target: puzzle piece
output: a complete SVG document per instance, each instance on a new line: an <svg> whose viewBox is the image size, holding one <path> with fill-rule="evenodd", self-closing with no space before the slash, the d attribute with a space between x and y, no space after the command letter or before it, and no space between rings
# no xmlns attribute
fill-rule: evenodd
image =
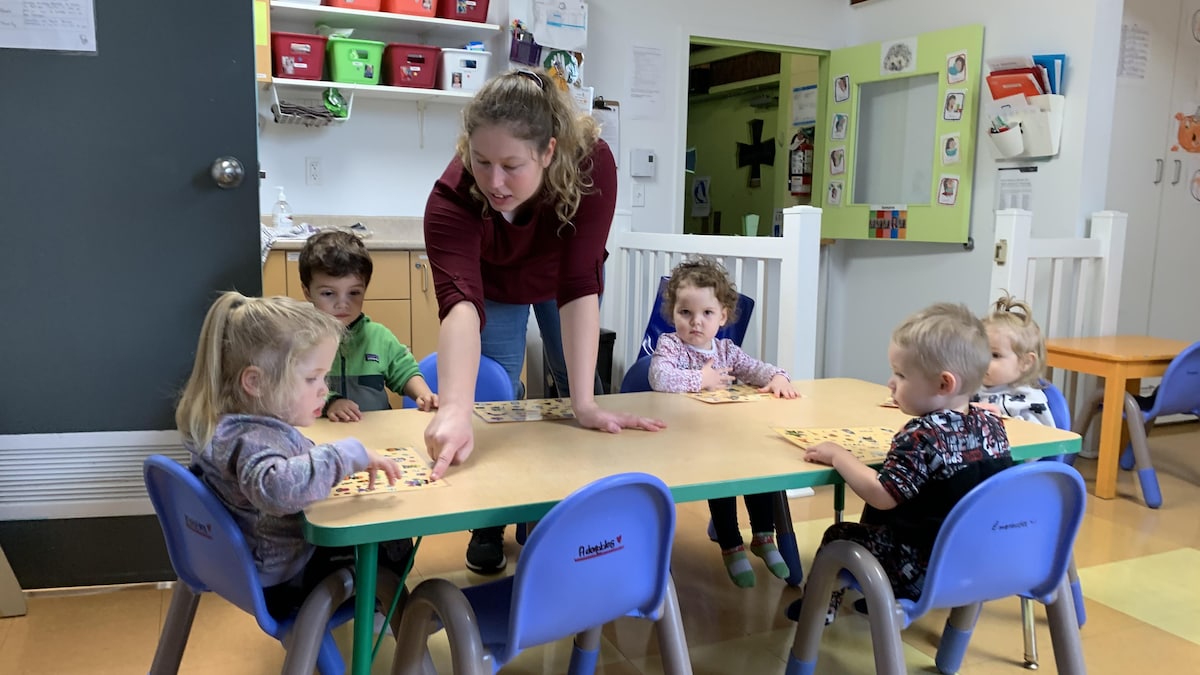
<svg viewBox="0 0 1200 675"><path fill-rule="evenodd" d="M757 387L744 384L735 384L725 389L687 393L686 396L708 403L724 403L739 402L768 399L773 398L772 394L759 392Z"/></svg>
<svg viewBox="0 0 1200 675"><path fill-rule="evenodd" d="M445 478L434 480L430 478L431 467L428 461L423 458L412 448L388 448L380 453L401 465L401 475L394 485L388 485L385 477L377 472L374 490L368 489L369 481L368 472L364 471L350 475L335 485L329 497L344 497L362 494L392 493L447 485Z"/></svg>
<svg viewBox="0 0 1200 675"><path fill-rule="evenodd" d="M533 399L517 401L475 403L474 412L486 422L492 423L571 419L575 417L569 398L554 398L552 399Z"/></svg>
<svg viewBox="0 0 1200 675"><path fill-rule="evenodd" d="M804 448L826 441L831 441L845 448L865 463L879 463L886 457L896 430L885 427L849 427L845 428L796 429L776 428L773 429L793 443Z"/></svg>

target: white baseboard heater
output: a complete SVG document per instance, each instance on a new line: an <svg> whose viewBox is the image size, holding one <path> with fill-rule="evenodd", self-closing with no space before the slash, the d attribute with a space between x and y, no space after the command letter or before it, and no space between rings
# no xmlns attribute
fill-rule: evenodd
<svg viewBox="0 0 1200 675"><path fill-rule="evenodd" d="M164 431L91 432L83 433L0 435L0 521L118 516L152 515L153 511L145 490L142 474L142 463L149 454L164 454L186 463L189 454L182 446L178 430Z"/></svg>

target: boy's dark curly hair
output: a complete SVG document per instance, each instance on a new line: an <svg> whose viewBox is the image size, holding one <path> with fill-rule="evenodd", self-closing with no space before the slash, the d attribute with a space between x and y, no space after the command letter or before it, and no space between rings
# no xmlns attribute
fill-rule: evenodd
<svg viewBox="0 0 1200 675"><path fill-rule="evenodd" d="M307 289L310 285L313 273L321 273L338 278L353 275L359 276L365 286L369 285L373 270L373 262L365 246L360 238L351 233L339 230L329 230L312 236L306 242L299 255L299 272L302 285Z"/></svg>

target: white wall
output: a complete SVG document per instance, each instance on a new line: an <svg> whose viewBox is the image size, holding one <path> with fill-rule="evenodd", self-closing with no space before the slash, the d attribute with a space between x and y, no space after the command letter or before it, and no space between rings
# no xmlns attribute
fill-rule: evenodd
<svg viewBox="0 0 1200 675"><path fill-rule="evenodd" d="M1075 236L1085 232L1087 215L1105 207L1105 192L1122 0L1011 0L999 12L994 5L906 0L877 0L852 10L849 40L858 44L972 23L984 23L984 57L1064 51L1069 57L1065 78L1066 110L1060 156L1039 163L1039 177L1034 199L1034 236ZM910 312L935 301L962 301L982 313L988 300L994 224L996 161L981 118L980 145L975 166L971 233L977 245L972 252L955 245L872 242L839 242L833 247L834 271L830 283L826 373L883 382L889 373L885 355L891 328Z"/></svg>
<svg viewBox="0 0 1200 675"><path fill-rule="evenodd" d="M682 221L688 42L693 35L822 49L887 39L971 23L985 24L985 56L1049 52L1068 53L1066 117L1060 156L1042 163L1035 201L1035 235L1062 236L1084 232L1087 214L1103 208L1122 0L1012 0L1000 10L989 4L932 0L878 0L851 8L845 0L763 0L741 4L718 0L592 0L585 77L599 95L622 101L618 209L630 209L635 231L678 232ZM295 211L368 215L421 215L429 187L450 158L458 121L456 107L432 106L425 117L425 148L418 148L414 103L355 102L354 118L342 128L311 131L282 129L268 123L261 141L262 165L268 172L261 200L266 213L275 199L273 185L285 184ZM972 233L979 246L967 252L961 246L908 243L839 242L832 249L825 374L882 381L887 377L886 344L892 327L910 311L938 300L963 301L982 312L988 299L996 161L984 139L976 163ZM628 100L633 46L661 48L662 90L654 119L633 120ZM628 151L634 147L652 148L658 158L657 178L646 182L646 207L631 208ZM303 157L321 155L326 179L320 189L303 187ZM489 21L507 23L507 3L493 0Z"/></svg>

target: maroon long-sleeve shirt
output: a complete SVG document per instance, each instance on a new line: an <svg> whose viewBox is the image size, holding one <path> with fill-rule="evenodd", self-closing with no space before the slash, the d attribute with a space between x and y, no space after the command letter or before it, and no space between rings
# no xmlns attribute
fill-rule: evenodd
<svg viewBox="0 0 1200 675"><path fill-rule="evenodd" d="M537 202L519 210L512 223L469 195L474 180L457 156L452 160L428 197L424 221L425 242L432 269L441 320L455 304L465 300L475 304L482 325L486 322L483 299L512 304L531 304L556 298L559 306L603 290L603 264L607 254L605 247L614 214L617 188L616 164L608 144L598 139L589 158L583 161L583 171L589 170L593 186L582 198L571 225L564 227L549 199L536 197Z"/></svg>

